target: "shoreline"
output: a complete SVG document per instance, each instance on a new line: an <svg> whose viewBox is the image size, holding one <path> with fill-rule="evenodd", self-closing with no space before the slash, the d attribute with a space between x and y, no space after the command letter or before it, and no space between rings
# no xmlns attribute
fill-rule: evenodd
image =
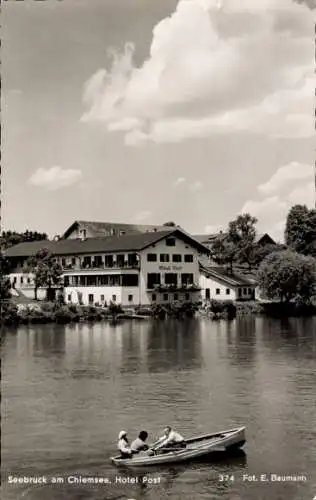
<svg viewBox="0 0 316 500"><path fill-rule="evenodd" d="M118 305L113 305L109 307L84 306L80 305L37 301L19 304L10 301L1 304L1 326L14 326L32 324L65 324L83 322L92 322L109 321L115 323L134 320L145 321L151 320L203 318L213 321L225 320L230 321L238 317L251 316L260 316L280 318L297 317L309 317L316 316L316 303L304 304L252 301L237 302L227 301L215 301L203 306L192 303L180 303L159 304L152 306L146 306L122 307Z"/></svg>

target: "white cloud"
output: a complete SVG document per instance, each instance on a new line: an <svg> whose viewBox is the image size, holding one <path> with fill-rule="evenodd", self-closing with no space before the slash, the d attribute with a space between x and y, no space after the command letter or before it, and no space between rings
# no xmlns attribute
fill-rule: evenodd
<svg viewBox="0 0 316 500"><path fill-rule="evenodd" d="M258 191L259 197L254 200L248 200L242 208L241 212L248 212L258 218L258 228L260 232L268 232L277 239L282 240L285 226L286 217L289 210L294 204L302 204L312 208L315 202L314 166L306 165L293 162L287 165L282 166L274 173L266 183L258 186Z"/></svg>
<svg viewBox="0 0 316 500"><path fill-rule="evenodd" d="M183 177L179 177L174 183L175 188L176 187L184 183L187 180Z"/></svg>
<svg viewBox="0 0 316 500"><path fill-rule="evenodd" d="M157 24L154 29L149 55L139 68L134 65L133 58L135 47L127 43L122 53L112 53L112 65L109 70L99 69L85 85L84 100L89 109L81 120L88 121L99 121L110 131L124 133L127 145L143 144L148 140L159 142L175 142L187 138L207 136L211 133L228 133L236 131L282 137L311 137L314 133L313 107L315 82L313 45L310 41L314 23L310 11L305 4L295 3L291 0L180 0L174 13Z"/></svg>
<svg viewBox="0 0 316 500"><path fill-rule="evenodd" d="M48 169L40 168L33 173L29 180L29 183L39 187L43 187L50 191L57 190L61 188L67 187L78 182L81 178L82 174L80 170L72 169L64 169L58 166L54 166Z"/></svg>
<svg viewBox="0 0 316 500"><path fill-rule="evenodd" d="M190 187L193 192L197 192L201 190L203 186L201 181L195 181Z"/></svg>
<svg viewBox="0 0 316 500"><path fill-rule="evenodd" d="M258 190L264 194L274 193L279 191L293 181L294 183L301 180L310 179L312 174L312 166L305 164L301 164L297 162L293 162L288 165L283 166L278 169L267 182L258 186Z"/></svg>

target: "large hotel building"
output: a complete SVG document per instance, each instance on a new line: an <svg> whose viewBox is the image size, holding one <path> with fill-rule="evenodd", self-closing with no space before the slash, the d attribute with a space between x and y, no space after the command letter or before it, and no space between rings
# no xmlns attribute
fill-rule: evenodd
<svg viewBox="0 0 316 500"><path fill-rule="evenodd" d="M137 226L100 223L82 223L80 221L73 224L60 239L53 241L41 241L20 244L8 249L6 253L12 264L10 279L14 290L32 298L34 285L32 274L25 274L24 265L27 259L41 249L48 248L63 268L63 292L66 303L99 304L107 304L111 301L124 305L148 305L154 303L163 303L176 300L197 301L201 298L199 283L199 257L209 255L209 250L179 227L159 226ZM45 290L39 290L38 298L44 298Z"/></svg>

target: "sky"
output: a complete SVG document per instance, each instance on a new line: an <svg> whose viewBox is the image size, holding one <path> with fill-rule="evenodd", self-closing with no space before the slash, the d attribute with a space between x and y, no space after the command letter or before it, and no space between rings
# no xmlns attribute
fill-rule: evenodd
<svg viewBox="0 0 316 500"><path fill-rule="evenodd" d="M23 0L3 3L2 11L2 229L22 231L26 229L44 231L51 236L62 234L74 220L86 220L157 224L172 220L193 234L213 232L227 227L228 222L241 213L249 212L258 219L257 229L282 241L286 214L293 203L315 206L314 167L315 159L314 78L314 28L316 0L149 0Z"/></svg>

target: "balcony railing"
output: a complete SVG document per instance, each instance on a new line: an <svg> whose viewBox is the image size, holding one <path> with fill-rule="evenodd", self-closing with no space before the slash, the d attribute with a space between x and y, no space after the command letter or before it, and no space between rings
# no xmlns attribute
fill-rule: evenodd
<svg viewBox="0 0 316 500"><path fill-rule="evenodd" d="M201 287L197 284L160 284L158 285L151 285L147 287L148 292L149 291L158 292L179 292L183 291L187 292L192 291L197 291L201 290Z"/></svg>
<svg viewBox="0 0 316 500"><path fill-rule="evenodd" d="M107 270L112 269L110 270L121 269L139 269L140 265L139 263L131 263L125 262L123 263L114 263L111 265L107 265L103 263L98 264L96 263L91 263L91 265L87 264L72 264L62 265L63 271L80 271L84 270L89 271L104 269Z"/></svg>

